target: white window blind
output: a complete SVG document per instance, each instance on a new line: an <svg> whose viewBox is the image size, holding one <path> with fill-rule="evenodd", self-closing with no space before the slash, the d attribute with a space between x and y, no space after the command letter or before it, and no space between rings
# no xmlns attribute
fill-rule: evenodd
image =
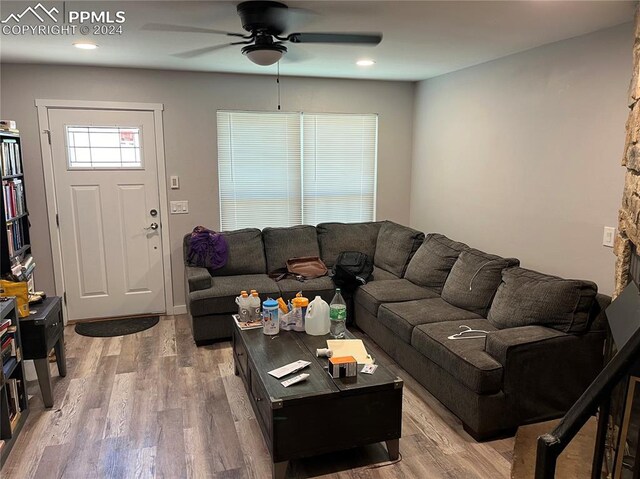
<svg viewBox="0 0 640 479"><path fill-rule="evenodd" d="M217 115L218 129L218 160L221 218L221 230L226 231L248 227L287 226L302 224L301 180L300 119L299 113L286 113L219 111Z"/></svg>
<svg viewBox="0 0 640 479"><path fill-rule="evenodd" d="M373 221L375 216L377 145L377 114L314 114L303 113L303 219L305 223L315 225L319 223L332 221L347 222Z"/></svg>
<svg viewBox="0 0 640 479"><path fill-rule="evenodd" d="M221 224L221 230L226 231L248 227L289 226L301 224L316 224L329 221L350 222L373 221L375 217L377 150L377 114L346 114L219 111L217 115L218 127L218 160Z"/></svg>

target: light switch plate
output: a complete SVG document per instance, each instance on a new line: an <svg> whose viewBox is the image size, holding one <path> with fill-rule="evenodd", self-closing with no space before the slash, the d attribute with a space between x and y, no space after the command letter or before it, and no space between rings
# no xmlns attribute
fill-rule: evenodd
<svg viewBox="0 0 640 479"><path fill-rule="evenodd" d="M187 214L188 212L188 201L186 200L182 200L180 201L171 201L170 204L170 210L171 214Z"/></svg>
<svg viewBox="0 0 640 479"><path fill-rule="evenodd" d="M170 179L170 185L171 189L179 189L179 177L177 176L171 176Z"/></svg>
<svg viewBox="0 0 640 479"><path fill-rule="evenodd" d="M615 232L615 227L604 227L603 240L603 246L612 247L614 246Z"/></svg>

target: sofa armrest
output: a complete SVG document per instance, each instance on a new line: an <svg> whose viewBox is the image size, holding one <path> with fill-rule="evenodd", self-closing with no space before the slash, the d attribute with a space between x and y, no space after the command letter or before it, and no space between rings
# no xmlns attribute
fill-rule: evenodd
<svg viewBox="0 0 640 479"><path fill-rule="evenodd" d="M528 418L532 421L551 419L563 415L591 383L603 367L603 350L605 335L604 331L590 331L581 335L568 334L541 326L523 326L488 333L484 350L503 365L503 391L508 402L518 416Z"/></svg>
<svg viewBox="0 0 640 479"><path fill-rule="evenodd" d="M568 337L568 334L549 328L542 326L524 326L520 327L509 328L491 332L487 336L485 346L485 351L505 367L510 355L517 354L518 348L531 348L535 343L537 348L544 348L543 342L562 337Z"/></svg>
<svg viewBox="0 0 640 479"><path fill-rule="evenodd" d="M206 268L200 267L189 266L185 265L185 276L187 280L188 288L189 292L204 290L210 288L212 285L212 278L209 272Z"/></svg>

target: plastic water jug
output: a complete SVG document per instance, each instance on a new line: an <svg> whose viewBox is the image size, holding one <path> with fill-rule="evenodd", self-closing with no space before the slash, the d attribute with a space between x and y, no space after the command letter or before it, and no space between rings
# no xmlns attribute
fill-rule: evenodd
<svg viewBox="0 0 640 479"><path fill-rule="evenodd" d="M329 306L320 296L316 296L314 300L309 303L306 314L305 323L305 330L308 335L325 335L329 333L330 329Z"/></svg>

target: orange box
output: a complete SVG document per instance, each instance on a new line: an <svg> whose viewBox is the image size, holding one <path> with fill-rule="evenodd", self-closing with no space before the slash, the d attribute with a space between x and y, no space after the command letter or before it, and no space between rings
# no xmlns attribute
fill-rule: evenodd
<svg viewBox="0 0 640 479"><path fill-rule="evenodd" d="M333 357L329 359L329 373L332 378L353 377L357 375L357 362L355 358L351 356L345 356L341 357Z"/></svg>

